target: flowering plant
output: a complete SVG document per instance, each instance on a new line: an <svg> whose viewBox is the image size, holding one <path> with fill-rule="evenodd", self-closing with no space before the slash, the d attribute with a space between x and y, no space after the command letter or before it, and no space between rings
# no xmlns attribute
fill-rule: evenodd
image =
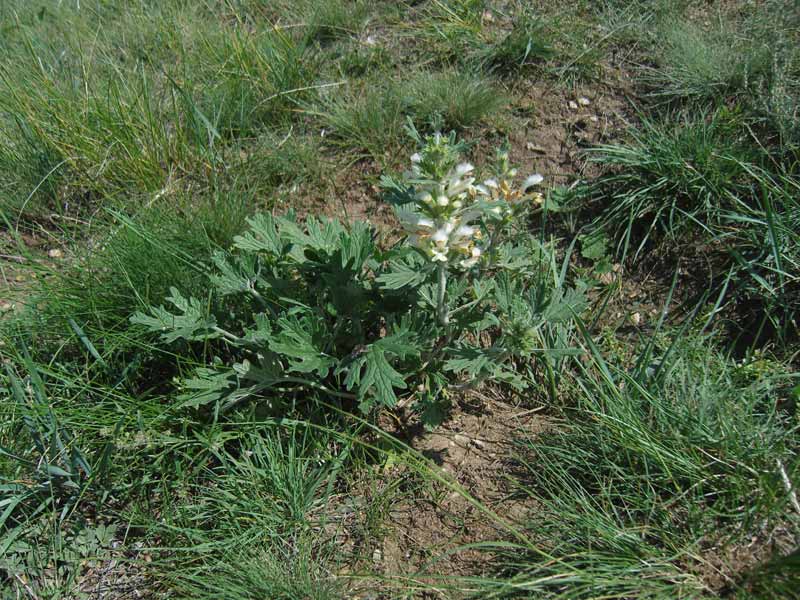
<svg viewBox="0 0 800 600"><path fill-rule="evenodd" d="M518 171L509 165L508 151L498 150L494 166L494 176L479 184L475 183L474 166L466 162L454 163L457 157L453 141L437 133L427 139L422 151L411 156L411 169L404 178L413 191L412 210L399 210L399 219L409 234L408 242L419 250L431 261L437 264L437 317L442 325L448 325L449 317L444 301L448 270L453 268L465 270L476 267L484 256L492 256L505 227L518 218L532 205L538 207L544 203L543 194L529 191L542 182L544 178L538 174L530 175L517 189L513 184Z"/></svg>
<svg viewBox="0 0 800 600"><path fill-rule="evenodd" d="M376 231L367 223L344 224L310 218L301 227L292 213L281 218L262 213L249 220L250 230L236 238L233 250L216 255L213 274L209 274L210 302L185 297L175 288L168 300L174 308L154 307L134 315L131 320L158 335L164 343L203 343L206 363L180 382L186 407L214 406L215 412L231 410L247 401L258 400L279 410L302 401L355 402L363 412L413 402L428 427L444 418L453 390L490 380L521 390L535 380L528 376L532 359L541 359L549 373L568 352L566 331L574 313L581 310L584 300L579 290L566 288L563 274L558 273L550 246L528 234L525 216L542 208L545 198L534 190L543 180L536 174L515 185L516 170L510 166L507 152L499 150L485 180L479 183L474 166L460 160L456 139L438 134L423 139L402 182L385 179L406 236L387 250L376 242Z"/></svg>

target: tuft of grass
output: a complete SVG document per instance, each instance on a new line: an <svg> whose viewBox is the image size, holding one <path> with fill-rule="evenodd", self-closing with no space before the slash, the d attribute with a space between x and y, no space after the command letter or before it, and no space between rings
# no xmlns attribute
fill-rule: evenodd
<svg viewBox="0 0 800 600"><path fill-rule="evenodd" d="M526 565L517 558L510 563L523 571L512 580L515 588L540 591L540 597L575 598L621 597L632 598L669 598L702 595L740 584L741 565L726 565L716 554L751 540L751 535L766 536L790 523L790 499L780 477L781 468L795 479L799 472L797 425L780 399L787 399L797 379L779 368L764 372L737 364L708 348L707 340L684 336L659 352L643 349L635 358L639 362L629 369L603 358L592 342L591 360L575 377L577 404L566 413L570 418L544 437L520 439L520 492L542 504L532 516L530 531L556 560L533 559Z"/></svg>
<svg viewBox="0 0 800 600"><path fill-rule="evenodd" d="M771 53L769 47L753 39L742 39L735 28L722 22L709 31L693 23L673 21L664 27L660 34L662 49L660 68L654 71L650 77L653 89L651 94L658 97L676 97L708 100L720 96L741 94L756 86L762 85L771 68Z"/></svg>
<svg viewBox="0 0 800 600"><path fill-rule="evenodd" d="M798 48L799 14L781 0L774 0L757 5L742 6L737 10L719 8L717 15L703 23L690 19L680 19L663 14L656 18L652 39L657 66L643 73L643 82L649 86L649 95L659 101L720 104L735 99L747 109L768 134L778 136L778 146L792 154L797 150L796 106L800 91L800 52ZM773 146L771 139L766 145Z"/></svg>
<svg viewBox="0 0 800 600"><path fill-rule="evenodd" d="M477 51L477 58L487 70L504 74L509 74L519 72L532 65L544 62L554 57L556 53L552 34L546 26L542 18L524 13L515 17L511 30L504 35L500 40Z"/></svg>
<svg viewBox="0 0 800 600"><path fill-rule="evenodd" d="M343 37L356 36L360 33L369 13L369 4L363 0L307 0L296 4L295 10L307 17L306 34L311 39L323 42L327 42Z"/></svg>
<svg viewBox="0 0 800 600"><path fill-rule="evenodd" d="M494 81L475 75L458 72L453 70L439 73L422 72L400 85L407 92L409 109L415 121L422 126L432 124L434 129L460 130L476 125L483 119L497 112L506 105L507 100Z"/></svg>
<svg viewBox="0 0 800 600"><path fill-rule="evenodd" d="M771 163L764 149L755 145L743 111L720 109L709 115L682 113L675 123L661 124L645 119L628 145L600 146L591 150L590 158L606 165L611 170L600 179L592 195L594 203L602 203L596 224L615 234L619 255L639 258L659 241L664 249L676 250L691 240L714 255L714 260L709 261L707 275L727 302L735 303L737 311L760 324L755 330L748 328L748 339L792 336L798 308L793 296L800 273L798 269L798 242L795 231L800 211L796 196L797 178Z"/></svg>
<svg viewBox="0 0 800 600"><path fill-rule="evenodd" d="M432 52L440 65L455 65L463 63L475 49L481 47L485 38L483 16L487 4L485 0L433 0L422 5L419 10L419 28L413 33L424 39L429 52Z"/></svg>
<svg viewBox="0 0 800 600"><path fill-rule="evenodd" d="M311 51L305 41L292 39L288 33L277 28L272 30L251 32L224 29L207 34L198 41L198 50L185 58L188 63L181 78L187 82L180 86L186 99L191 103L190 110L201 112L221 135L236 137L251 136L267 127L285 123L301 99L307 98L313 85L315 69L311 59Z"/></svg>
<svg viewBox="0 0 800 600"><path fill-rule="evenodd" d="M637 253L642 249L652 233L656 232L669 236L677 243L688 226L710 227L720 222L722 211L736 202L731 199L748 191L747 173L742 164L757 160L759 156L737 114L722 110L709 115L674 114L662 124L645 118L639 129L631 131L631 140L629 144L599 146L590 150L590 159L612 168L611 172L601 180L601 187L613 194L610 203L607 199L602 218L604 223L616 231L626 250L635 234L640 241Z"/></svg>
<svg viewBox="0 0 800 600"><path fill-rule="evenodd" d="M402 137L404 112L407 107L406 101L398 88L390 82L379 85L367 85L358 90L351 88L345 92L337 92L323 97L319 108L312 108L323 124L328 141L337 146L367 154L380 162L384 156L397 146Z"/></svg>
<svg viewBox="0 0 800 600"><path fill-rule="evenodd" d="M326 563L333 559L332 550L316 534L317 529L326 525L327 513L325 508L349 446L339 443L322 430L297 424L258 431L253 427L232 437L232 443L214 451L218 464L200 470L184 501L172 504L166 511L160 523L152 523L153 530L165 552L163 569L157 567L159 577L175 597L216 599L266 597L273 598L324 599L341 597L341 585L327 572Z"/></svg>
<svg viewBox="0 0 800 600"><path fill-rule="evenodd" d="M431 72L423 71L406 79L365 85L357 91L352 89L346 94L332 94L322 101L322 108L317 112L335 144L364 152L379 160L403 143L406 119L410 117L422 130L445 129L460 130L477 125L482 119L499 111L506 101L505 96L497 90L494 82L476 75L461 74L455 71Z"/></svg>

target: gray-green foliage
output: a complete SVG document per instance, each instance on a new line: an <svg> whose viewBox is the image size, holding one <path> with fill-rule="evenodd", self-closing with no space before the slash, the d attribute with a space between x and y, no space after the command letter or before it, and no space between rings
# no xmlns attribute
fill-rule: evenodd
<svg viewBox="0 0 800 600"><path fill-rule="evenodd" d="M547 355L548 328L568 321L584 304L578 292L562 290L550 277L549 250L530 238L511 241L499 250L495 278L463 276L450 287L447 300L454 317L448 328L436 323L434 271L411 249L401 244L385 252L375 244L375 233L365 222L351 225L309 218L303 227L292 218L261 214L249 220L250 230L235 239L235 252L217 254L208 298L186 298L175 288L168 299L173 307L154 307L133 317L133 322L160 334L162 341L214 342L208 364L183 380L181 400L188 406L211 405L225 410L251 397L280 404L290 397L334 397L356 400L364 412L397 404L398 396L421 385L428 391L424 396L442 402L448 385L466 376L468 380L492 378L523 388L526 377L510 368L509 359ZM482 335L495 332L494 344L481 344Z"/></svg>

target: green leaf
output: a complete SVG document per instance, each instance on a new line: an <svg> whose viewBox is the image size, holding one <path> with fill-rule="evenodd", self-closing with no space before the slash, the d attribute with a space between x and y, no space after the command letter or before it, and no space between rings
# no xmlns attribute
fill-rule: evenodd
<svg viewBox="0 0 800 600"><path fill-rule="evenodd" d="M417 409L420 410L420 418L426 431L431 431L440 425L446 418L451 407L450 401L446 399L438 398L430 394L426 394L417 404Z"/></svg>
<svg viewBox="0 0 800 600"><path fill-rule="evenodd" d="M353 224L349 233L342 233L340 236L341 258L341 266L355 271L360 272L364 264L374 253L375 249L372 229L367 223L361 222L357 222Z"/></svg>
<svg viewBox="0 0 800 600"><path fill-rule="evenodd" d="M544 311L543 318L547 323L558 323L572 321L573 315L580 314L586 309L588 303L584 294L573 288L565 290L559 290L553 293L553 296Z"/></svg>
<svg viewBox="0 0 800 600"><path fill-rule="evenodd" d="M223 371L209 368L198 368L192 377L182 382L187 391L181 394L177 398L183 407L195 408L224 400L236 389L237 385L235 374L230 368Z"/></svg>
<svg viewBox="0 0 800 600"><path fill-rule="evenodd" d="M225 253L217 252L212 258L218 272L211 277L211 281L216 290L223 296L250 291L257 278L256 256L252 255L246 255L230 260Z"/></svg>
<svg viewBox="0 0 800 600"><path fill-rule="evenodd" d="M384 350L373 344L365 357L365 370L360 382L358 394L361 399L368 393L373 395L378 402L384 406L391 407L397 403L397 397L393 388L406 389L406 384L401 374L394 369L387 360Z"/></svg>
<svg viewBox="0 0 800 600"><path fill-rule="evenodd" d="M601 231L597 231L580 237L581 245L581 255L588 260L597 261L606 258L608 251L608 237Z"/></svg>
<svg viewBox="0 0 800 600"><path fill-rule="evenodd" d="M495 361L498 356L499 352L491 348L487 349L475 348L459 348L452 352L452 357L445 361L444 368L449 371L454 372L465 372L474 377L482 373L494 371Z"/></svg>
<svg viewBox="0 0 800 600"><path fill-rule="evenodd" d="M316 372L321 379L327 377L330 369L335 363L334 359L323 352L321 348L322 342L315 339L323 337L324 331L314 328L320 326L322 321L314 316L299 317L293 315L280 318L277 322L277 334L273 336L269 347L272 351L289 358L288 365L290 371L305 373Z"/></svg>
<svg viewBox="0 0 800 600"><path fill-rule="evenodd" d="M144 326L150 331L160 333L163 341L170 343L180 339L191 341L205 340L219 337L219 333L215 331L216 321L213 315L208 315L200 301L193 298L184 298L176 288L170 288L171 295L166 299L175 306L181 314L174 314L163 306L150 308L150 314L136 312L130 319L131 323Z"/></svg>
<svg viewBox="0 0 800 600"><path fill-rule="evenodd" d="M387 352L403 360L410 356L419 356L419 350L414 342L414 334L407 328L407 324L396 326L395 330L389 335L372 344L372 347L380 349L382 351Z"/></svg>
<svg viewBox="0 0 800 600"><path fill-rule="evenodd" d="M382 289L393 290L400 289L407 286L418 286L424 283L428 276L422 270L420 265L397 261L391 261L389 264L389 270L375 278Z"/></svg>
<svg viewBox="0 0 800 600"><path fill-rule="evenodd" d="M261 213L251 218L248 218L247 221L250 227L250 231L240 236L234 237L234 245L241 250L252 252L264 252L270 255L278 256L283 253L283 244L277 230L275 221L269 213Z"/></svg>

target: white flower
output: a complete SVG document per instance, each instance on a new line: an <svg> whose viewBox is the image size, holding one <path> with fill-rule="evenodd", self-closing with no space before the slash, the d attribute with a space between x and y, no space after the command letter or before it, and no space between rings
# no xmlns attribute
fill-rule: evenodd
<svg viewBox="0 0 800 600"><path fill-rule="evenodd" d="M448 262L447 252L444 252L434 249L432 253L431 260L435 262Z"/></svg>
<svg viewBox="0 0 800 600"><path fill-rule="evenodd" d="M496 179L492 178L485 180L483 185L489 188L496 189L500 186L499 185Z"/></svg>
<svg viewBox="0 0 800 600"><path fill-rule="evenodd" d="M472 187L472 183L474 182L474 178L460 179L455 178L450 181L448 188L448 192L451 196L455 196L463 193L467 191Z"/></svg>
<svg viewBox="0 0 800 600"><path fill-rule="evenodd" d="M453 201L453 203L452 204L455 209L460 209L463 207L463 203L462 201L457 199L458 200Z"/></svg>
<svg viewBox="0 0 800 600"><path fill-rule="evenodd" d="M537 185L541 183L544 179L542 175L538 174L534 174L525 179L521 187L522 193L525 193L529 188Z"/></svg>
<svg viewBox="0 0 800 600"><path fill-rule="evenodd" d="M422 229L434 229L435 224L431 219L424 217L412 212L406 211L399 211L398 214L399 219L404 228L412 232L418 233Z"/></svg>
<svg viewBox="0 0 800 600"><path fill-rule="evenodd" d="M481 254L481 250L477 247L473 247L470 253L470 257L459 262L462 268L469 268L475 265L479 261Z"/></svg>
<svg viewBox="0 0 800 600"><path fill-rule="evenodd" d="M458 177L462 177L474 169L473 165L466 163L461 163L455 167L455 175Z"/></svg>
<svg viewBox="0 0 800 600"><path fill-rule="evenodd" d="M445 195L439 195L437 199L437 204L442 207L448 206L449 202L449 198Z"/></svg>
<svg viewBox="0 0 800 600"><path fill-rule="evenodd" d="M447 231L446 227L442 227L435 232L431 237L431 239L436 247L440 249L446 249L449 239L450 231Z"/></svg>
<svg viewBox="0 0 800 600"><path fill-rule="evenodd" d="M411 162L416 164L417 163L421 162L422 158L420 154L418 153L414 153L410 158Z"/></svg>
<svg viewBox="0 0 800 600"><path fill-rule="evenodd" d="M432 195L428 192L421 192L417 194L417 199L423 203L426 204L430 204L433 200Z"/></svg>
<svg viewBox="0 0 800 600"><path fill-rule="evenodd" d="M471 226L467 225L462 225L456 229L455 234L456 238L471 237L475 234L475 228Z"/></svg>

